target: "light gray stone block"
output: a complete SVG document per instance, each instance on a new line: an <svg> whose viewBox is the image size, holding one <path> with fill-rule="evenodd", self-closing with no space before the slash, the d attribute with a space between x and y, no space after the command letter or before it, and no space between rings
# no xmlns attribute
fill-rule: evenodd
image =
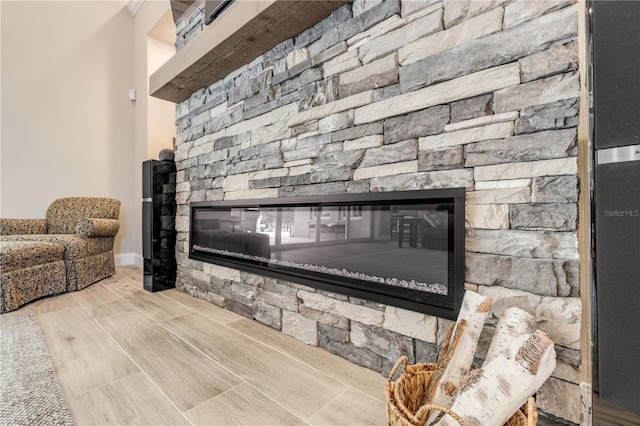
<svg viewBox="0 0 640 426"><path fill-rule="evenodd" d="M319 68L307 68L298 76L292 79L288 79L283 82L281 88L283 96L285 95L298 90L302 87L311 83L322 80L322 70ZM295 66L294 68L302 67L307 65L307 61L302 63ZM310 60L308 64L310 67Z"/></svg>
<svg viewBox="0 0 640 426"><path fill-rule="evenodd" d="M510 122L504 123L497 123L474 128L460 130L453 132L436 134L432 136L422 137L419 140L419 148L421 151L461 145L476 142L488 140L505 138L513 135L514 129L514 124Z"/></svg>
<svg viewBox="0 0 640 426"><path fill-rule="evenodd" d="M347 44L344 40L331 47L319 53L312 57L312 65L315 66L321 64L334 58L346 52L347 50ZM326 73L324 77L328 76Z"/></svg>
<svg viewBox="0 0 640 426"><path fill-rule="evenodd" d="M546 104L529 106L524 108L520 113L520 117L516 122L516 134L529 133L544 130L569 127L573 127L577 125L577 121L579 110L579 99L568 99Z"/></svg>
<svg viewBox="0 0 640 426"><path fill-rule="evenodd" d="M302 62L309 59L309 50L305 47L299 49L291 51L286 55L285 59L288 70L289 69Z"/></svg>
<svg viewBox="0 0 640 426"><path fill-rule="evenodd" d="M377 354L385 358L392 360L396 360L403 355L409 355L413 360L413 343L412 339L406 336L389 331L382 328L366 325L352 320L349 339L353 344L359 347L368 349Z"/></svg>
<svg viewBox="0 0 640 426"><path fill-rule="evenodd" d="M358 167L368 167L391 163L397 163L417 159L417 140L406 140L408 141L399 142L392 145L388 145L376 148L371 148L367 150L361 162Z"/></svg>
<svg viewBox="0 0 640 426"><path fill-rule="evenodd" d="M301 305L299 306L300 314L303 316L317 322L321 324L327 325L345 330L349 329L350 322L347 318L328 312L321 311L307 307L309 306Z"/></svg>
<svg viewBox="0 0 640 426"><path fill-rule="evenodd" d="M280 142L274 142L250 147L239 152L239 158L242 160L250 160L258 158L272 155L280 153Z"/></svg>
<svg viewBox="0 0 640 426"><path fill-rule="evenodd" d="M437 318L432 316L391 306L386 306L385 311L385 318L383 328L399 333L416 338L429 343L436 343L437 325Z"/></svg>
<svg viewBox="0 0 640 426"><path fill-rule="evenodd" d="M573 232L524 231L520 230L490 230L472 229L467 231L465 248L467 251L483 253L521 257L574 260L578 260L578 248L577 233Z"/></svg>
<svg viewBox="0 0 640 426"><path fill-rule="evenodd" d="M344 152L340 151L328 153L322 155L316 158L314 162L313 166L322 165L327 165L335 167L349 166L353 166L358 165L361 161L364 154L364 150L354 150L352 151Z"/></svg>
<svg viewBox="0 0 640 426"><path fill-rule="evenodd" d="M358 347L350 343L347 343L331 339L331 335L327 331L329 326L321 325L320 330L319 346L328 351L341 357L346 359L355 364L366 367L372 370L380 372L382 369L382 357L367 349Z"/></svg>
<svg viewBox="0 0 640 426"><path fill-rule="evenodd" d="M510 219L512 229L533 230L575 231L577 228L577 204L528 204L526 205L515 205L511 206Z"/></svg>
<svg viewBox="0 0 640 426"><path fill-rule="evenodd" d="M289 163L299 160L306 160L317 157L322 151L323 145L316 145L305 148L288 151L283 153L284 164L287 164L288 167L293 165ZM294 165L301 165L299 164L294 164Z"/></svg>
<svg viewBox="0 0 640 426"><path fill-rule="evenodd" d="M511 188L530 187L532 180L530 179L516 179L512 180L490 181L480 181L476 182L475 188L477 191L484 190L494 189Z"/></svg>
<svg viewBox="0 0 640 426"><path fill-rule="evenodd" d="M486 1L466 0L447 0L445 3L445 13L444 18L445 28L449 28L463 21L472 17L483 13L489 10L497 7L507 2L509 0L490 0Z"/></svg>
<svg viewBox="0 0 640 426"><path fill-rule="evenodd" d="M401 0L401 16L405 17L413 13L417 12L430 6L438 3L442 0Z"/></svg>
<svg viewBox="0 0 640 426"><path fill-rule="evenodd" d="M205 191L205 201L213 201L222 200L224 196L224 193L222 189L209 189Z"/></svg>
<svg viewBox="0 0 640 426"><path fill-rule="evenodd" d="M340 74L339 81L341 87L346 87L355 85L369 79L373 79L379 76L395 73L397 75L397 63L396 59L397 55L395 52L391 54L372 62L349 71ZM385 84L381 84L381 86L392 84L392 81ZM397 77L394 79L397 83Z"/></svg>
<svg viewBox="0 0 640 426"><path fill-rule="evenodd" d="M574 175L567 175L563 176L545 176L534 178L532 185L532 202L537 203L576 203L578 200L578 178Z"/></svg>
<svg viewBox="0 0 640 426"><path fill-rule="evenodd" d="M530 20L537 18L552 11L556 10L576 2L576 0L544 0L542 1L518 1L505 5L504 28L509 28Z"/></svg>
<svg viewBox="0 0 640 426"><path fill-rule="evenodd" d="M495 189L479 190L467 192L466 197L466 203L469 205L483 205L506 204L512 204L531 203L531 189L527 186L516 186L518 187L497 188Z"/></svg>
<svg viewBox="0 0 640 426"><path fill-rule="evenodd" d="M341 181L347 181L351 179L353 172L353 168L350 166L336 167L329 164L323 164L321 165L314 165L310 166L310 183L321 183Z"/></svg>
<svg viewBox="0 0 640 426"><path fill-rule="evenodd" d="M251 160L243 161L231 164L227 167L227 172L231 174L236 174L255 171L272 168L279 168L283 166L284 162L281 154L275 154Z"/></svg>
<svg viewBox="0 0 640 426"><path fill-rule="evenodd" d="M329 183L323 183L311 185L307 184L292 186L281 186L278 190L278 197L308 196L313 196L333 194L342 194L347 193L347 182L331 182Z"/></svg>
<svg viewBox="0 0 640 426"><path fill-rule="evenodd" d="M318 324L317 322L304 317L296 313L284 310L282 312L282 333L294 337L303 342L313 346L318 346Z"/></svg>
<svg viewBox="0 0 640 426"><path fill-rule="evenodd" d="M345 152L353 150L360 150L369 148L378 147L383 145L383 135L372 135L370 136L366 136L358 139L345 141L343 143L343 149Z"/></svg>
<svg viewBox="0 0 640 426"><path fill-rule="evenodd" d="M308 46L309 52L310 57L313 57L335 45L341 40L339 35L338 28L334 27L334 28L329 29L316 41Z"/></svg>
<svg viewBox="0 0 640 426"><path fill-rule="evenodd" d="M465 281L481 285L492 286L499 286L545 296L568 296L573 288L577 288L579 284L578 270L579 266L577 261L554 260L510 257L475 253L466 253L465 268L466 272Z"/></svg>
<svg viewBox="0 0 640 426"><path fill-rule="evenodd" d="M436 134L443 132L445 126L449 121L450 114L448 105L439 105L427 109L415 112L402 116L389 118L384 121L384 140L385 144L391 144L400 141Z"/></svg>
<svg viewBox="0 0 640 426"><path fill-rule="evenodd" d="M449 132L478 127L504 122L514 122L519 116L519 111L513 111L504 113L487 115L455 123L450 123L445 126L445 132Z"/></svg>
<svg viewBox="0 0 640 426"><path fill-rule="evenodd" d="M566 419L577 424L581 423L581 394L579 385L575 384L551 377L542 386L536 394L536 405L542 410L553 415Z"/></svg>
<svg viewBox="0 0 640 426"><path fill-rule="evenodd" d="M418 171L431 171L455 169L462 168L464 161L464 151L462 146L456 146L450 147L426 151L421 151L418 156Z"/></svg>
<svg viewBox="0 0 640 426"><path fill-rule="evenodd" d="M376 178L379 177L385 177L403 174L409 174L417 172L417 160L411 160L402 162L366 167L359 166L353 173L353 179L355 180Z"/></svg>
<svg viewBox="0 0 640 426"><path fill-rule="evenodd" d="M320 336L333 341L343 343L349 343L349 332L348 330L324 324L319 324L319 332Z"/></svg>
<svg viewBox="0 0 640 426"><path fill-rule="evenodd" d="M481 142L465 146L466 159L465 166L470 167L504 163L531 161L568 157L577 155L577 129L566 129L564 130L553 130L523 135L515 136L503 140Z"/></svg>
<svg viewBox="0 0 640 426"><path fill-rule="evenodd" d="M267 282L258 286L263 290L261 293L260 300L265 303L276 307L294 312L297 311L298 306L297 295L297 289L280 284L275 283L268 279Z"/></svg>
<svg viewBox="0 0 640 426"><path fill-rule="evenodd" d="M437 358L440 352L440 348L435 344L426 342L417 339L414 341L415 347L415 363L437 363Z"/></svg>
<svg viewBox="0 0 640 426"><path fill-rule="evenodd" d="M480 181L492 181L496 180L528 178L545 176L568 175L573 175L577 174L577 162L574 156L569 158L554 159L516 163L474 167L475 180Z"/></svg>
<svg viewBox="0 0 640 426"><path fill-rule="evenodd" d="M397 85L398 81L398 70L395 68L380 74L377 74L361 79L349 84L339 86L339 97L345 97L371 89L376 89L392 85Z"/></svg>
<svg viewBox="0 0 640 426"><path fill-rule="evenodd" d="M296 149L302 149L311 147L315 147L319 145L323 145L327 144L331 142L331 136L328 134L322 134L303 138L298 138L296 145Z"/></svg>
<svg viewBox="0 0 640 426"><path fill-rule="evenodd" d="M372 27L378 23L395 14L399 14L400 11L399 0L387 0L367 10L347 21L337 26L340 41L347 40L356 34L364 31Z"/></svg>
<svg viewBox="0 0 640 426"><path fill-rule="evenodd" d="M227 166L226 162L218 162L216 163L209 164L205 166L205 177L212 178L224 176L227 174Z"/></svg>
<svg viewBox="0 0 640 426"><path fill-rule="evenodd" d="M454 123L492 114L492 94L483 95L466 99L452 103L450 113L451 117L450 122Z"/></svg>
<svg viewBox="0 0 640 426"><path fill-rule="evenodd" d="M288 123L289 127L294 126L310 121L319 119L335 113L345 111L365 105L370 104L373 98L373 91L367 91L318 106L312 108L308 110L302 111L290 117Z"/></svg>
<svg viewBox="0 0 640 426"><path fill-rule="evenodd" d="M254 304L253 311L253 315L256 320L273 328L279 330L282 328L282 311L280 308L264 303L258 301Z"/></svg>
<svg viewBox="0 0 640 426"><path fill-rule="evenodd" d="M352 16L352 10L351 5L346 4L333 12L329 17L321 21L312 27L295 37L295 47L298 48L306 46L320 38L326 31L350 20Z"/></svg>
<svg viewBox="0 0 640 426"><path fill-rule="evenodd" d="M337 142L349 140L353 140L372 135L382 135L383 131L383 122L377 122L353 127L331 133L331 142Z"/></svg>
<svg viewBox="0 0 640 426"><path fill-rule="evenodd" d="M559 101L578 98L580 93L579 82L579 76L577 72L572 72L530 82L496 91L494 94L494 111L497 113L517 110L521 110L530 106L535 105L546 104Z"/></svg>
<svg viewBox="0 0 640 426"><path fill-rule="evenodd" d="M468 228L485 229L509 229L509 205L503 204L487 204L483 205L465 205L465 223Z"/></svg>
<svg viewBox="0 0 640 426"><path fill-rule="evenodd" d="M379 88L374 90L374 102L376 102L394 97L400 95L401 93L399 84L395 84L393 85Z"/></svg>
<svg viewBox="0 0 640 426"><path fill-rule="evenodd" d="M384 0L354 0L352 8L352 13L354 17L358 16L367 10L381 3Z"/></svg>
<svg viewBox="0 0 640 426"><path fill-rule="evenodd" d="M368 325L381 326L384 320L384 316L382 312L366 307L352 304L348 302L334 299L328 297L317 293L311 293L300 289L297 296L302 300L304 304L313 309L329 312L348 318L353 321L357 321Z"/></svg>
<svg viewBox="0 0 640 426"><path fill-rule="evenodd" d="M344 129L353 126L353 111L345 111L345 112L334 114L319 120L319 124L318 129L321 134L328 133Z"/></svg>
<svg viewBox="0 0 640 426"><path fill-rule="evenodd" d="M521 73L522 83L550 76L555 74L578 70L578 43L574 41L566 44L552 47L548 49L523 58L519 60L521 67Z"/></svg>
<svg viewBox="0 0 640 426"><path fill-rule="evenodd" d="M351 50L353 51L348 51L328 61L323 64L323 73L325 77L333 76L334 75L343 73L357 68L362 64L357 54L357 50Z"/></svg>
<svg viewBox="0 0 640 426"><path fill-rule="evenodd" d="M371 192L384 192L406 190L431 189L440 188L465 187L469 189L473 187L473 170L469 169L460 169L458 170L453 170L426 172L412 173L396 176L392 176L378 177L371 180L370 187Z"/></svg>

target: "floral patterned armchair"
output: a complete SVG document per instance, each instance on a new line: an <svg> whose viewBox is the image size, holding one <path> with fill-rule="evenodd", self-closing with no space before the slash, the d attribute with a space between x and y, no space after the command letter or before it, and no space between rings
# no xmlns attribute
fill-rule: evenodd
<svg viewBox="0 0 640 426"><path fill-rule="evenodd" d="M119 229L119 218L120 201L109 198L83 197L59 198L49 206L45 219L0 219L0 241L36 241L59 244L64 247L64 258L67 280L66 291L79 290L97 281L115 273L115 266L113 249L115 236Z"/></svg>

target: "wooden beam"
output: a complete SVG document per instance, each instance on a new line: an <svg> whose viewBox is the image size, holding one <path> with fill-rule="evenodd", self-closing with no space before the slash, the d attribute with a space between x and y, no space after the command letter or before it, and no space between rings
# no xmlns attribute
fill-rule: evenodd
<svg viewBox="0 0 640 426"><path fill-rule="evenodd" d="M294 1L282 0L260 0L258 1L236 1L211 24L179 51L150 77L149 86L151 96L178 103L187 99L192 93L217 81L231 72L250 62L283 41L295 36L319 22L349 0Z"/></svg>

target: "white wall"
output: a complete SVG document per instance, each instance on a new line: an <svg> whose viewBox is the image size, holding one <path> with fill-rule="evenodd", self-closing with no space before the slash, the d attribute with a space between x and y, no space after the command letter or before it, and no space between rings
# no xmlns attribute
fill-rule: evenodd
<svg viewBox="0 0 640 426"><path fill-rule="evenodd" d="M147 145L148 149L148 158L157 159L160 151L167 148L173 149L173 139L176 135L175 114L175 104L161 99L148 96L148 77L147 79L148 112L147 117L148 141ZM149 36L147 39L147 68L149 76L175 54L175 45L171 45L153 37ZM175 26L173 32L175 39ZM171 17L169 11L167 17Z"/></svg>
<svg viewBox="0 0 640 426"><path fill-rule="evenodd" d="M158 132L162 134L169 132L175 136L175 104L157 100L162 103L160 115L169 114L170 124L162 123L164 129L157 132L151 130L157 117L156 99L148 97L148 77L151 73L149 67L157 67L158 50L162 52L159 56L167 55L169 47L155 49L162 42L155 43L151 41L153 49L149 55L149 40L163 38L165 45L171 39L175 40L175 28L171 20L167 27L166 16L170 12L170 1L152 1L146 0L135 15L133 39L134 55L134 74L135 87L138 94L135 113L135 142L133 182L136 202L134 207L137 217L141 218L142 181L141 163L145 160L156 157L160 149L172 147L172 141L169 135L157 137ZM135 225L136 236L141 235L141 223L139 219ZM137 239L136 253L141 253L141 239ZM154 37L148 37L152 32ZM154 141L160 141L157 145Z"/></svg>
<svg viewBox="0 0 640 426"><path fill-rule="evenodd" d="M117 198L121 201L121 229L116 240L115 252L124 253L134 250L137 238L130 233L131 224L138 219L133 215L134 191L132 184L134 169L134 103L128 100L128 89L133 86L133 19L124 0L81 2L47 1L42 2L2 1L2 47L1 178L2 217L43 218L48 206L54 199L67 196L101 196Z"/></svg>
<svg viewBox="0 0 640 426"><path fill-rule="evenodd" d="M0 147L0 217L43 218L49 204L56 198L68 196L105 196L121 200L121 229L116 240L115 250L123 263L137 262L141 257L140 201L141 197L141 162L149 157L148 152L159 152L162 140L166 140L166 147L171 147L171 136L163 136L161 132L174 132L174 104L160 106L165 118L170 111L170 123L159 132L148 132L149 125L158 129L157 113L150 113L147 102L149 66L155 66L159 56L167 55L172 47L152 40L152 50L164 53L147 55L148 34L170 10L170 1L146 1L133 18L125 0L95 1L2 1L0 5L1 60ZM129 88L135 88L139 99L135 102L128 99Z"/></svg>

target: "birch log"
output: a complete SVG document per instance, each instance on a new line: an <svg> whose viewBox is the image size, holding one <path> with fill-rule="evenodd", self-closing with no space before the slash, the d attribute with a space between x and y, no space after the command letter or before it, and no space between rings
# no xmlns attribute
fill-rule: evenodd
<svg viewBox="0 0 640 426"><path fill-rule="evenodd" d="M508 348L511 343L518 337L524 335L528 335L532 333L535 325L535 320L534 316L519 308L515 307L511 307L505 310L497 325L495 333L493 337L489 348L485 357L484 364L488 363Z"/></svg>
<svg viewBox="0 0 640 426"><path fill-rule="evenodd" d="M471 291L466 291L463 300L460 312L453 331L451 341L444 344L443 350L438 359L436 369L427 389L425 402L446 407L452 407L457 391L460 387L463 378L469 371L472 365L479 337L491 306L492 299ZM430 413L427 421L430 422L439 412Z"/></svg>
<svg viewBox="0 0 640 426"><path fill-rule="evenodd" d="M515 339L509 347L481 369L468 376L451 410L463 419L468 426L501 426L534 394L551 375L556 366L554 344L542 330L537 330L532 334ZM440 414L437 420L426 423L432 426L459 426L459 422L448 415Z"/></svg>

